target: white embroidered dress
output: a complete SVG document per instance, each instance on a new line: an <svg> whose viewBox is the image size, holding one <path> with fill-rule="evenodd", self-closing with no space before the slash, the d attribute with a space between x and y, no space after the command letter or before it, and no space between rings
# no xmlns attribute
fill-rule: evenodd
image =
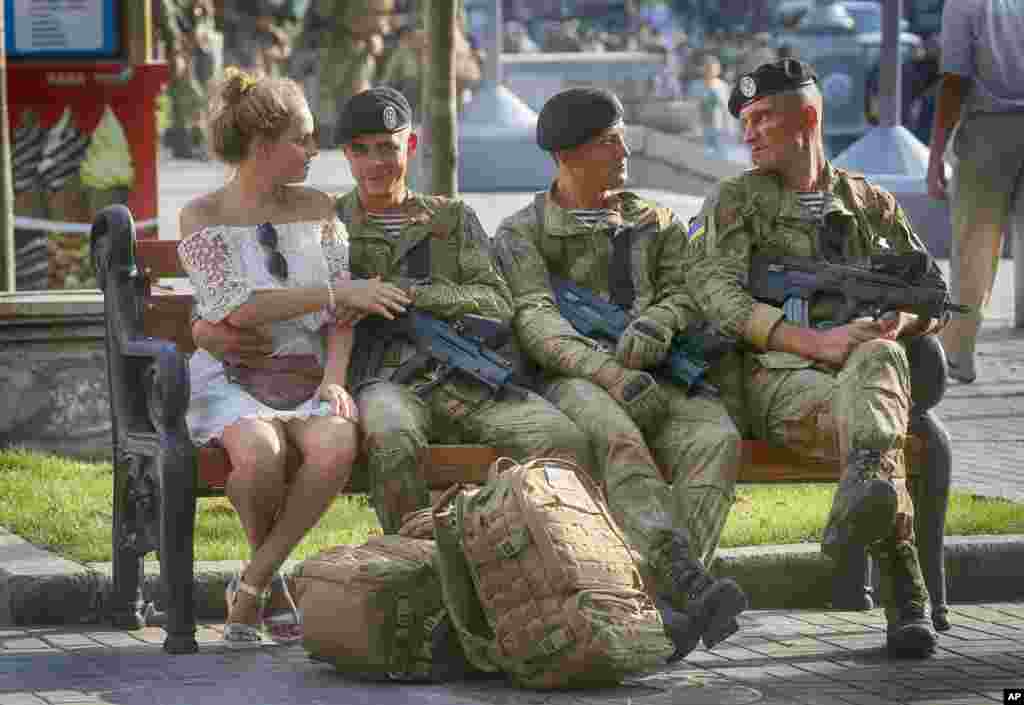
<svg viewBox="0 0 1024 705"><path fill-rule="evenodd" d="M339 220L303 221L275 225L278 235L279 250L288 262L288 278L283 282L268 272L269 249L259 243L256 226L216 226L204 228L181 241L178 248L179 257L193 287L198 315L211 322L220 322L257 291L308 286L324 286L329 275L336 281L349 278L347 231ZM197 349L191 357L189 366L191 390L186 420L191 439L198 446L220 438L225 427L242 418L306 418L329 414L328 403L312 399L289 411L282 411L265 405L226 379L221 362L203 349ZM273 355L316 354L324 364L326 351L323 326L335 320L324 311L268 324L266 328L273 340Z"/></svg>

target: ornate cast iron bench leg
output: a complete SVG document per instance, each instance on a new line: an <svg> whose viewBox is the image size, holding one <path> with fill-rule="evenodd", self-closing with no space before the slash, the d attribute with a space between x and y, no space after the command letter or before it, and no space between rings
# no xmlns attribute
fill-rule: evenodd
<svg viewBox="0 0 1024 705"><path fill-rule="evenodd" d="M109 617L114 626L121 629L138 629L145 625L142 613L143 603L141 589L141 582L143 575L143 557L147 547L143 545L144 539L139 529L138 510L132 485L132 475L137 474L137 468L142 459L126 457L123 453L115 452L114 478L112 550L113 560L113 585L109 601Z"/></svg>

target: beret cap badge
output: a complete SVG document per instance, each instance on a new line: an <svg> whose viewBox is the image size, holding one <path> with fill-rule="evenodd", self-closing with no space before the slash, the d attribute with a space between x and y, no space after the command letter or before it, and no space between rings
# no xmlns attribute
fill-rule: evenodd
<svg viewBox="0 0 1024 705"><path fill-rule="evenodd" d="M398 118L397 113L394 107L389 105L384 108L382 116L382 120L385 128L389 130L394 130L398 124Z"/></svg>
<svg viewBox="0 0 1024 705"><path fill-rule="evenodd" d="M811 65L795 59L788 58L763 64L740 79L735 86L729 99L728 106L730 113L737 118L745 106L764 97L796 89L817 83L817 77Z"/></svg>
<svg viewBox="0 0 1024 705"><path fill-rule="evenodd" d="M756 94L757 88L756 82L752 76L747 75L742 77L740 81L739 88L740 92L744 97L749 98L753 97Z"/></svg>

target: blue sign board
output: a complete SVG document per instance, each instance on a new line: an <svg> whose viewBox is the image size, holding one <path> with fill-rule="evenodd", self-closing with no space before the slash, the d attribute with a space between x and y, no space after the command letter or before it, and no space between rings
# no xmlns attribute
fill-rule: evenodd
<svg viewBox="0 0 1024 705"><path fill-rule="evenodd" d="M117 0L3 0L5 4L5 41L7 56L11 58L116 58L120 53L120 26Z"/></svg>

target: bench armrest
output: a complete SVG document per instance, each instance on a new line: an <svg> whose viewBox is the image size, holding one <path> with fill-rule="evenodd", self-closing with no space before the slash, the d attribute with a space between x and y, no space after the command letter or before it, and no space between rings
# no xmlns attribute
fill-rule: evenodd
<svg viewBox="0 0 1024 705"><path fill-rule="evenodd" d="M912 416L919 416L936 406L944 396L947 385L947 361L942 347L936 335L925 335L910 339L906 344L906 350L910 367L911 379L911 394L913 402Z"/></svg>

